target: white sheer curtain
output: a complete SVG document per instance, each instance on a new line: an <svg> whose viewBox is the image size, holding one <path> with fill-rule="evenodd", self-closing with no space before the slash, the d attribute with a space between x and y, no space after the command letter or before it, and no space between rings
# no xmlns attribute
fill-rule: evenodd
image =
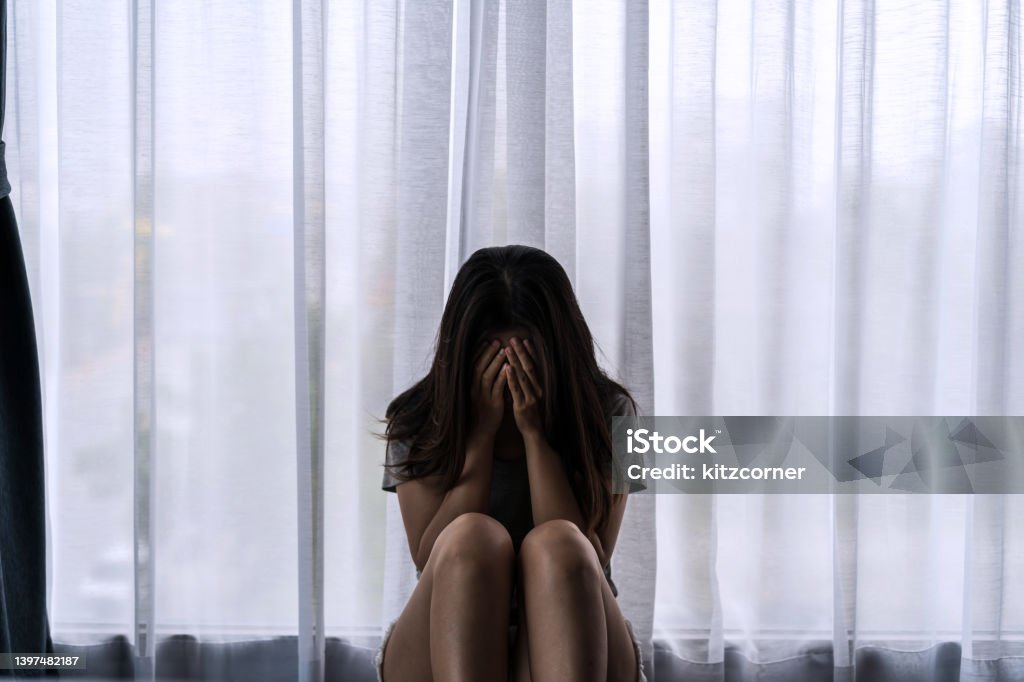
<svg viewBox="0 0 1024 682"><path fill-rule="evenodd" d="M720 2L651 3L651 159L656 403L658 414L1020 414L1024 408L1022 237L1021 12L1016 2ZM1020 496L804 496L660 497L658 503L657 634L688 660L720 661L728 644L754 661L780 660L821 643L833 645L835 666L850 666L854 648L872 644L913 651L954 640L968 660L1020 655L1024 621L1024 595L1011 576L1024 573L1024 531ZM969 660L963 674L992 674L991 664Z"/></svg>
<svg viewBox="0 0 1024 682"><path fill-rule="evenodd" d="M727 0L650 1L398 0L264 2L8 0L8 162L29 268L43 363L50 535L50 611L54 641L86 641L123 632L151 666L162 636L187 633L205 641L299 635L298 668L304 679L322 672L325 635L370 647L408 594L411 572L394 497L379 491L382 444L371 435L390 397L425 369L448 285L465 256L484 244L519 242L548 248L571 274L608 368L633 388L647 414L1020 414L1024 404L1024 283L1022 250L1021 11L1019 1ZM1024 533L1020 496L812 496L634 497L614 562L623 602L653 662L652 636L678 657L721 675L731 650L764 665L835 648L829 663L850 674L866 645L921 652L943 642L960 643L965 673L986 680L1024 641Z"/></svg>

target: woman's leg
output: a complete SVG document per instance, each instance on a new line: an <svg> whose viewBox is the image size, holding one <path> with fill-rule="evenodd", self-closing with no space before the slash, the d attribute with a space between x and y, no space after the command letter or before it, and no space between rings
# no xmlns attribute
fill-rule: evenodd
<svg viewBox="0 0 1024 682"><path fill-rule="evenodd" d="M520 569L517 573L518 586L517 595L519 618L519 623L514 643L510 654L512 658L509 682L532 682L530 675L529 662L529 654L524 595L524 589L522 581L522 573Z"/></svg>
<svg viewBox="0 0 1024 682"><path fill-rule="evenodd" d="M466 680L504 680L507 673L509 608L514 572L514 550L508 532L498 521L484 514L468 513L455 518L438 536L415 589L393 629L384 652L383 669L385 682L425 681L430 680L460 682Z"/></svg>
<svg viewBox="0 0 1024 682"><path fill-rule="evenodd" d="M608 680L612 682L636 682L638 668L632 641L622 613L606 579L593 546L573 523L563 520L545 522L532 530L523 541L519 556L525 605L526 644L531 682Z"/></svg>

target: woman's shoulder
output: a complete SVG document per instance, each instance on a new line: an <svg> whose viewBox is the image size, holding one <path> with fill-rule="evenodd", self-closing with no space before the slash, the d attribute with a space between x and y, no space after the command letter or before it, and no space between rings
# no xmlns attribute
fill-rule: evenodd
<svg viewBox="0 0 1024 682"><path fill-rule="evenodd" d="M637 411L635 403L631 395L622 387L612 382L610 382L605 392L604 401L606 413L608 417L621 416L637 416Z"/></svg>
<svg viewBox="0 0 1024 682"><path fill-rule="evenodd" d="M399 464L407 459L411 448L410 444L407 440L393 439L388 439L385 451L385 460L387 464Z"/></svg>
<svg viewBox="0 0 1024 682"><path fill-rule="evenodd" d="M409 473L413 473L419 469L406 462L409 457L411 447L409 441L398 439L388 439L385 449L385 458L382 485L383 491L396 492L397 485L403 481L395 473L403 470Z"/></svg>
<svg viewBox="0 0 1024 682"><path fill-rule="evenodd" d="M625 388L610 381L610 392L606 395L607 413L610 422L613 417L638 417L639 413L634 399ZM633 493L646 489L646 485L641 481L629 480L628 493Z"/></svg>

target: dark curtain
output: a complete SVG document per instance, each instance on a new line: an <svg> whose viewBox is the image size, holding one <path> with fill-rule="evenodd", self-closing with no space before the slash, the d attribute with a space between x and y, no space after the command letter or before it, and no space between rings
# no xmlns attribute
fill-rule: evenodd
<svg viewBox="0 0 1024 682"><path fill-rule="evenodd" d="M45 510L40 379L33 317L25 265L3 158L3 145L0 141L0 309L0 653L49 653L53 651L46 608ZM6 66L6 1L0 1L0 137L2 133ZM16 677L38 677L45 674L41 671L20 671ZM0 670L0 677L15 677L12 670Z"/></svg>
<svg viewBox="0 0 1024 682"><path fill-rule="evenodd" d="M12 204L9 195L0 199L0 651L11 653L43 653L52 651L46 607L46 574L43 453L40 385L34 326L25 267ZM0 670L0 676L12 676L12 672Z"/></svg>

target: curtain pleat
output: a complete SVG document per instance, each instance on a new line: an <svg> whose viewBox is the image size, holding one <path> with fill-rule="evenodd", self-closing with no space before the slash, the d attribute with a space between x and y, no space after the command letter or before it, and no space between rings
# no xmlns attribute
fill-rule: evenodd
<svg viewBox="0 0 1024 682"><path fill-rule="evenodd" d="M544 46L546 63L544 78L544 191L543 242L539 245L558 259L565 269L571 281L576 281L576 173L574 123L575 115L573 96L573 3L569 0L546 2L546 41Z"/></svg>
<svg viewBox="0 0 1024 682"><path fill-rule="evenodd" d="M507 205L507 241L542 247L545 242L546 184L547 108L548 38L547 15L549 10L546 4L519 0L509 0L506 4L505 23L507 138L511 142L507 147L507 188L505 198Z"/></svg>
<svg viewBox="0 0 1024 682"><path fill-rule="evenodd" d="M298 679L302 682L318 682L324 679L324 450L326 265L325 260L325 100L326 3L320 0L295 0L292 7L293 93L293 231L294 282L297 467L298 607Z"/></svg>
<svg viewBox="0 0 1024 682"><path fill-rule="evenodd" d="M397 30L397 103L395 164L397 175L397 233L394 273L394 368L391 380L395 396L428 371L445 297L447 212L453 17L451 0L427 0L400 3ZM388 495L386 565L393 568L384 575L384 619L397 617L416 580L396 499Z"/></svg>
<svg viewBox="0 0 1024 682"><path fill-rule="evenodd" d="M1024 393L1019 382L1009 381L1022 375L1020 352L1012 352L1009 333L1021 329L1021 311L1011 300L1011 285L1021 283L1020 268L1013 265L1020 262L1021 192L1024 187L1020 162L1021 52L1020 47L1021 19L1020 4L1014 0L996 0L984 4L982 20L983 81L980 139L980 168L978 190L976 281L978 299L976 353L978 414L1011 414Z"/></svg>
<svg viewBox="0 0 1024 682"><path fill-rule="evenodd" d="M612 372L623 380L635 397L641 414L655 414L651 262L649 126L649 10L647 2L630 2L624 7L625 71L621 93L624 106L621 124L625 132L624 155L621 162L623 205L620 242L622 251L621 274L615 286L623 291L617 334L621 340L617 357L608 364ZM613 557L614 568L623 581L620 602L624 614L635 626L635 631L642 644L642 652L649 670L654 660L652 639L656 593L657 545L656 500L649 496L635 496L629 503L623 520L617 552Z"/></svg>
<svg viewBox="0 0 1024 682"><path fill-rule="evenodd" d="M354 342L328 345L329 354L345 350L346 362L335 355L330 365L334 369L328 389L334 392L347 385L360 392L363 407L333 402L332 416L358 410L362 423L353 417L351 433L345 433L346 424L331 420L327 436L334 439L330 452L357 452L362 475L354 479L351 457L330 457L334 473L328 483L329 532L332 538L327 551L346 561L332 560L330 567L345 567L329 572L328 611L329 625L362 625L371 643L380 639L381 623L401 611L401 586L410 587L416 578L406 565L401 572L380 569L395 564L409 552L395 496L378 494L381 475L380 441L362 435L383 429L377 421L398 387L411 379L410 359L417 346L403 339L404 322L394 304L399 286L408 288L411 273L398 267L399 176L397 145L400 127L399 70L400 2L368 3L349 19L348 30L359 49L356 60L334 64L331 73L341 72L360 86L360 105L350 113L350 143L342 145L343 161L338 174L355 185L351 194L333 193L329 197L350 206L351 223L332 221L330 249L359 244L338 261L351 267L332 269L328 274L339 288L341 273L357 273L365 295L357 298L352 289L344 288L343 306L330 308L334 326L328 331L333 340L349 339L338 331L346 330ZM369 516L384 520L383 525L363 522ZM330 91L340 98L346 91L334 86ZM340 49L332 48L331 55L339 55Z"/></svg>
<svg viewBox="0 0 1024 682"><path fill-rule="evenodd" d="M495 163L497 107L497 76L499 14L500 3L495 0L453 1L456 31L453 42L452 76L451 161L449 186L448 241L444 290L448 292L459 267L472 252L491 243L492 214L495 210L494 185L502 179L495 177Z"/></svg>
<svg viewBox="0 0 1024 682"><path fill-rule="evenodd" d="M834 357L829 412L833 414L856 414L860 394L858 358L861 352L863 315L860 304L863 298L862 254L866 207L869 201L871 140L870 135L870 90L873 86L870 69L874 58L872 36L873 0L839 0L839 18L836 110L836 234L833 253L835 272L833 285L835 312L833 318L832 350Z"/></svg>
<svg viewBox="0 0 1024 682"><path fill-rule="evenodd" d="M153 3L149 0L133 0L131 7L132 43L131 47L132 141L132 196L134 215L132 300L133 304L132 329L134 477L134 636L137 658L137 675L143 679L153 679L155 643L155 564L158 559L154 542L154 482L160 471L155 465L156 419L155 365L154 252L155 243L154 196L154 48L155 20Z"/></svg>

